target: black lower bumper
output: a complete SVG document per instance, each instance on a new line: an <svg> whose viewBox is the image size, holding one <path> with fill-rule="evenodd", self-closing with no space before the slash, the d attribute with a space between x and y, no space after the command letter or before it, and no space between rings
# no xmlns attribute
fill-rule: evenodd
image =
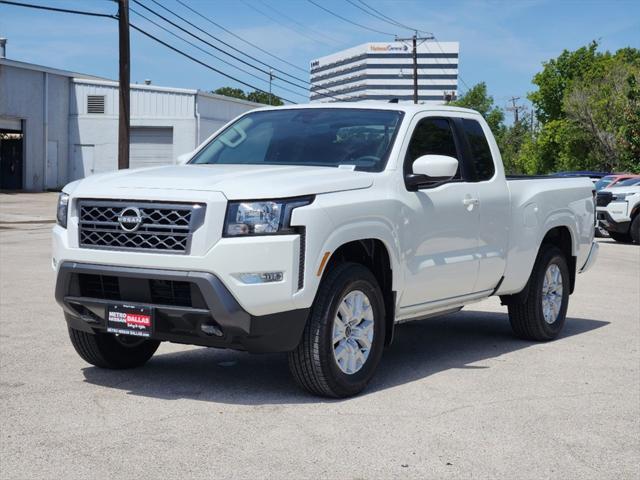
<svg viewBox="0 0 640 480"><path fill-rule="evenodd" d="M55 294L57 302L63 307L68 325L75 329L92 333L106 330L106 308L111 304L150 306L154 308L154 325L152 338L162 341L241 350L257 353L262 352L282 352L294 350L299 342L306 323L308 309L293 310L265 316L253 316L244 310L220 280L210 273L173 271L64 262L59 268ZM202 329L203 325L216 327ZM214 331L219 334L205 333Z"/></svg>
<svg viewBox="0 0 640 480"><path fill-rule="evenodd" d="M619 233L629 233L631 221L618 222L613 219L608 212L604 211L598 211L596 217L599 222L607 231Z"/></svg>

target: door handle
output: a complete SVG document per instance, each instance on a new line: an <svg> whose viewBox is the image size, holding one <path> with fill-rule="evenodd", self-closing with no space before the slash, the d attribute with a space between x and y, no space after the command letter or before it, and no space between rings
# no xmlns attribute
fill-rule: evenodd
<svg viewBox="0 0 640 480"><path fill-rule="evenodd" d="M466 206L471 206L478 205L479 203L479 199L477 198L466 197L465 199L464 197L463 204Z"/></svg>

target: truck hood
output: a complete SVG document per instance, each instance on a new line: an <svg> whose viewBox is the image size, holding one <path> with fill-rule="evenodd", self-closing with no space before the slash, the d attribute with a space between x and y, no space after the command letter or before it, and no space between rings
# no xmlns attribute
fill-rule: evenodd
<svg viewBox="0 0 640 480"><path fill-rule="evenodd" d="M603 192L611 192L612 194L621 193L639 193L640 191L640 186L634 185L630 185L626 186L616 186L608 188L601 190Z"/></svg>
<svg viewBox="0 0 640 480"><path fill-rule="evenodd" d="M324 167L270 165L266 166L248 165L181 165L129 170L90 176L79 182L74 190L74 196L106 196L125 197L130 190L140 189L151 190L178 190L222 192L229 200L271 198L282 198L367 188L373 184L373 173L354 171L340 168Z"/></svg>

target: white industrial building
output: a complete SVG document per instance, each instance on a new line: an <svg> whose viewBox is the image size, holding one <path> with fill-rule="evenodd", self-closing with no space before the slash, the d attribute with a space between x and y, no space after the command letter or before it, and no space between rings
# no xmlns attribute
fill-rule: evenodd
<svg viewBox="0 0 640 480"><path fill-rule="evenodd" d="M118 118L119 93L118 83L106 79L0 58L0 189L38 191L60 188L70 181L96 173L117 170ZM236 116L261 105L255 103L195 90L132 84L130 114L131 119L130 148L130 168L175 163L178 156L191 151L217 129Z"/></svg>
<svg viewBox="0 0 640 480"><path fill-rule="evenodd" d="M318 102L377 100L390 100L396 98L400 101L413 101L413 63L412 46L410 42L397 41L388 43L367 43L314 60L310 66L310 101ZM439 42L426 40L417 45L418 85L419 102L443 103L447 95L455 99L457 95L459 47L459 42Z"/></svg>

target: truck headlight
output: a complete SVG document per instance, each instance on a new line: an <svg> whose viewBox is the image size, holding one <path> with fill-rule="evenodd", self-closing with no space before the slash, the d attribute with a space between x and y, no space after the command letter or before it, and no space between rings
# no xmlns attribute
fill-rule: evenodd
<svg viewBox="0 0 640 480"><path fill-rule="evenodd" d="M65 228L67 227L68 209L69 200L69 196L67 193L61 192L58 197L57 212L56 219L57 217L57 224Z"/></svg>
<svg viewBox="0 0 640 480"><path fill-rule="evenodd" d="M631 196L635 194L635 192L627 192L625 193L617 193L613 195L612 200L613 201L617 201L621 202L622 201L626 201L626 197Z"/></svg>
<svg viewBox="0 0 640 480"><path fill-rule="evenodd" d="M313 197L273 200L229 202L226 215L223 236L227 237L261 235L278 234L289 234L294 232L290 224L291 216L293 209L310 204L313 200Z"/></svg>

